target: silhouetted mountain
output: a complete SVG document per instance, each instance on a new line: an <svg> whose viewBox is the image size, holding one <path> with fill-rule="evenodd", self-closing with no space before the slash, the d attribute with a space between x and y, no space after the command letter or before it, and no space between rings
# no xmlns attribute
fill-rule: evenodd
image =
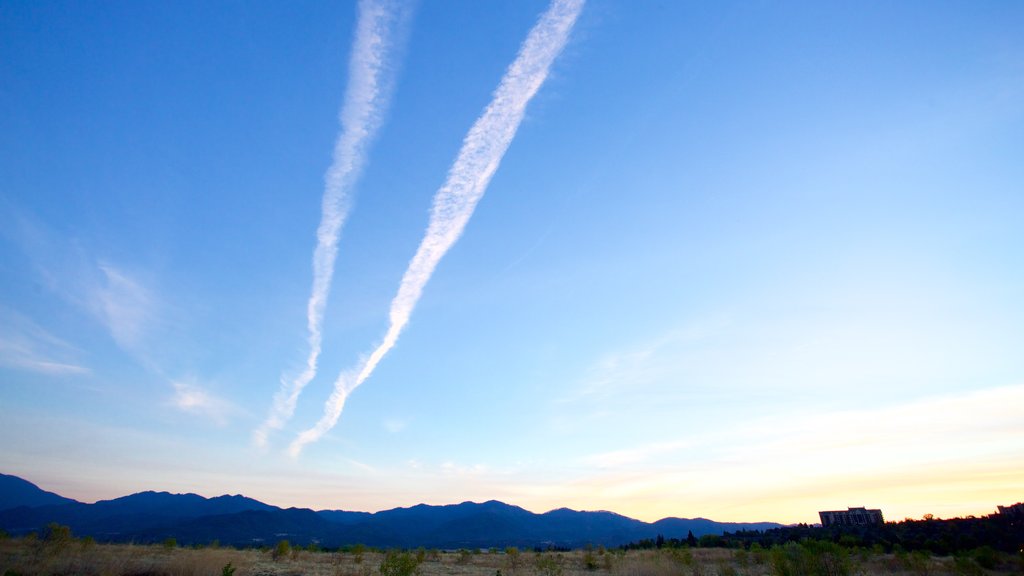
<svg viewBox="0 0 1024 576"><path fill-rule="evenodd" d="M19 477L0 473L0 511L21 506L34 507L72 503L76 501L41 489L34 484Z"/></svg>
<svg viewBox="0 0 1024 576"><path fill-rule="evenodd" d="M190 519L165 526L148 529L137 534L139 541L156 542L172 537L182 544L207 543L217 540L226 544L246 546L253 545L273 544L282 539L286 539L293 543L304 544L319 542L335 546L340 544L336 535L340 527L324 519L312 510L295 508L285 509L248 510L236 513L205 516Z"/></svg>
<svg viewBox="0 0 1024 576"><path fill-rule="evenodd" d="M92 506L106 514L121 514L125 515L146 514L173 517L195 517L209 515L229 514L254 510L277 510L281 509L240 495L225 495L212 498L207 498L194 494L171 494L167 492L146 491L115 499L97 502Z"/></svg>
<svg viewBox="0 0 1024 576"><path fill-rule="evenodd" d="M527 547L577 547L589 544L614 546L659 536L684 539L690 530L697 536L741 529L763 529L781 526L774 523L741 524L716 522L701 518L693 519L669 518L650 524L607 511L589 512L560 508L540 515L497 501L439 506L421 505L372 513L335 510L282 509L242 496L203 497L195 494L172 494L164 492L144 492L89 505L61 498L60 504L31 507L27 505L0 511L0 527L16 535L39 529L54 521L71 527L75 534L92 536L103 541L157 542L172 537L182 544L207 543L217 540L223 544L244 546L270 544L285 538L295 544L316 542L329 547L358 543L383 547L480 548L512 546ZM37 501L35 492L26 492L28 501ZM12 501L16 506L25 502Z"/></svg>
<svg viewBox="0 0 1024 576"><path fill-rule="evenodd" d="M720 534L724 531L731 532L742 530L765 530L781 527L776 523L765 522L753 523L718 522L703 518L686 519L680 518L666 518L655 522L651 525L655 528L658 534L662 534L667 538L685 538L688 530L692 530L695 536L699 537L706 534Z"/></svg>
<svg viewBox="0 0 1024 576"><path fill-rule="evenodd" d="M324 510L316 512L321 517L333 523L344 525L349 525L358 523L366 520L373 515L367 512L357 512L338 510Z"/></svg>

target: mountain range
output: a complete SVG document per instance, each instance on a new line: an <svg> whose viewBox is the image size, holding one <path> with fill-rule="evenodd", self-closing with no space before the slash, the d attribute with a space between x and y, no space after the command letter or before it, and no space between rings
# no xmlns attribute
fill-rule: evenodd
<svg viewBox="0 0 1024 576"><path fill-rule="evenodd" d="M99 541L147 543L174 538L179 544L206 544L216 541L226 545L245 546L272 544L284 538L295 544L317 543L328 548L358 543L376 547L481 548L516 546L523 548L548 547L577 548L588 544L614 546L659 536L684 539L690 531L696 536L743 530L762 530L781 526L776 523L724 523L701 518L668 518L649 523L605 511L579 511L562 508L539 514L497 501L436 506L422 504L372 513L336 510L284 509L236 494L207 498L198 495L148 491L91 504L83 503L46 491L19 477L0 474L0 528L13 535L42 530L50 522L68 525L77 536L91 536Z"/></svg>

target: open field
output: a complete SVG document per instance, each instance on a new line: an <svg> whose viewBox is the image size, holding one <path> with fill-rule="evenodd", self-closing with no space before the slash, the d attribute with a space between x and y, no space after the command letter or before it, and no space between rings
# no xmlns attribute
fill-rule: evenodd
<svg viewBox="0 0 1024 576"><path fill-rule="evenodd" d="M0 543L0 572L7 576L61 575L116 576L263 576L279 575L300 576L581 576L794 576L818 574L823 576L870 575L918 576L1024 574L1024 562L1005 554L985 569L974 559L854 551L841 557L794 558L797 547L756 552L724 549L692 549L629 551L515 552L494 551L477 553L425 551L387 554L375 551L355 552L328 552L291 549L284 553L268 550L220 548L188 548L154 545L96 544L76 540L57 548L31 539L8 539Z"/></svg>

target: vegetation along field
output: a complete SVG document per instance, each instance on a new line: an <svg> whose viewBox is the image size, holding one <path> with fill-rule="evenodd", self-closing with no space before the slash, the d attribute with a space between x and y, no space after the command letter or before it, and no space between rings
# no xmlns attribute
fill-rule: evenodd
<svg viewBox="0 0 1024 576"><path fill-rule="evenodd" d="M6 576L64 575L127 576L256 576L260 575L361 576L692 576L833 576L882 574L915 576L1024 574L1024 555L997 551L986 547L955 555L937 556L925 551L884 551L878 548L846 547L831 542L808 540L764 548L756 543L748 548L707 548L683 546L648 549L616 549L592 548L569 551L523 551L516 548L446 551L419 549L406 551L369 549L358 545L331 551L296 547L283 540L271 547L240 549L213 546L181 547L171 540L159 545L99 544L88 538L79 539L57 526L43 537L5 538L0 542L0 571Z"/></svg>

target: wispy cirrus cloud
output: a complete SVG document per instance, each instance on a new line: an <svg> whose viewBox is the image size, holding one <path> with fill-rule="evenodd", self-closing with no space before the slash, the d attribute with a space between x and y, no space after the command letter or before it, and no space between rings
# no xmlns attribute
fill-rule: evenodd
<svg viewBox="0 0 1024 576"><path fill-rule="evenodd" d="M124 349L136 349L142 342L143 338L156 321L156 299L152 291L139 280L125 270L108 263L102 262L97 264L99 279L87 293L88 303L93 312L107 328L113 338Z"/></svg>
<svg viewBox="0 0 1024 576"><path fill-rule="evenodd" d="M239 410L232 403L214 394L194 381L183 380L171 382L174 392L170 401L171 405L184 412L205 417L221 427L227 425L230 416Z"/></svg>
<svg viewBox="0 0 1024 576"><path fill-rule="evenodd" d="M322 417L313 427L301 433L290 446L289 452L296 457L305 445L318 440L337 423L349 394L366 380L397 341L435 268L445 254L459 238L497 169L521 122L527 105L546 80L552 63L561 52L584 5L584 0L554 0L529 33L516 58L505 73L488 106L469 131L443 185L435 195L428 229L402 279L398 292L392 302L389 315L390 325L381 343L363 360L355 371L342 373L337 380Z"/></svg>
<svg viewBox="0 0 1024 576"><path fill-rule="evenodd" d="M39 283L61 300L89 316L103 326L120 348L141 359L146 355L146 342L151 334L161 326L163 303L153 283L136 269L98 256L86 247L86 243L52 229L29 214L15 208L3 224L8 226L7 234L15 241L30 260L33 272Z"/></svg>
<svg viewBox="0 0 1024 576"><path fill-rule="evenodd" d="M90 373L90 369L75 359L80 351L70 344L48 332L26 316L14 311L0 306L0 366L37 373L53 375L69 375Z"/></svg>
<svg viewBox="0 0 1024 576"><path fill-rule="evenodd" d="M296 376L283 376L268 417L254 432L253 437L257 445L264 446L271 431L281 428L291 418L302 390L315 378L322 347L322 323L331 285L341 232L351 207L354 187L366 162L368 149L381 124L393 83L391 61L399 47L403 21L409 18L411 10L407 4L400 4L394 0L360 0L357 25L349 67L349 80L340 115L341 130L335 145L332 163L326 172L321 221L317 231L317 243L313 257L313 284L307 307L308 353L305 366Z"/></svg>

